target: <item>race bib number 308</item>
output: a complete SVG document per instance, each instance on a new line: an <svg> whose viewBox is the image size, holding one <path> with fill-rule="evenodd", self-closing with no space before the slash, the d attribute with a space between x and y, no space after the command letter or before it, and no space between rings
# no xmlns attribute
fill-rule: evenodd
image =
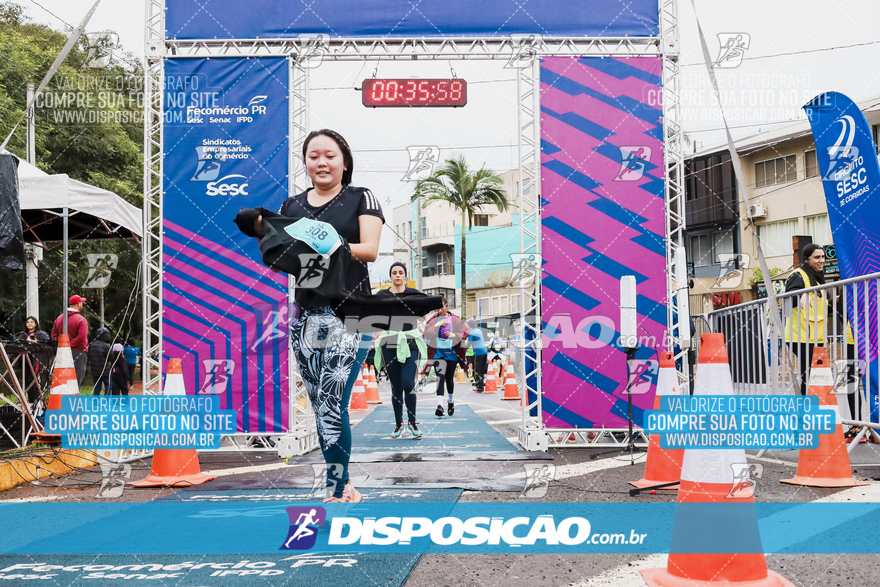
<svg viewBox="0 0 880 587"><path fill-rule="evenodd" d="M315 250L318 254L329 255L335 252L341 245L341 239L334 227L327 223L308 219L301 219L296 222L285 227L285 231L292 237L305 243Z"/></svg>

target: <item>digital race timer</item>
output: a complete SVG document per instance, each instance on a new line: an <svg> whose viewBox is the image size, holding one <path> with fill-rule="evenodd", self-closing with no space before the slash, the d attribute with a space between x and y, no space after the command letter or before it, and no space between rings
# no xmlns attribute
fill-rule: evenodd
<svg viewBox="0 0 880 587"><path fill-rule="evenodd" d="M364 80L362 87L362 103L368 107L458 107L465 106L467 102L467 82L461 78L445 79L412 79L408 78L392 79L373 79Z"/></svg>

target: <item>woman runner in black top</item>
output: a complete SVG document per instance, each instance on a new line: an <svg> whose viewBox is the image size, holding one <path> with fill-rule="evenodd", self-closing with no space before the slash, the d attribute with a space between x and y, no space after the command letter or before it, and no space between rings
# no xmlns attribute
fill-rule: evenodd
<svg viewBox="0 0 880 587"><path fill-rule="evenodd" d="M416 412L415 378L420 364L427 360L427 348L418 328L418 318L399 322L399 330L385 331L379 334L376 341L377 347L376 360L379 365L384 364L392 387L392 405L394 412L396 425L391 438L399 438L404 430L403 415L403 407L405 403L407 414L407 429L414 438L421 438L423 434L417 425ZM418 290L406 286L406 266L402 263L396 262L391 265L389 274L392 280L391 288L378 291L377 297L420 294Z"/></svg>
<svg viewBox="0 0 880 587"><path fill-rule="evenodd" d="M351 432L348 410L352 389L369 346L368 339L347 331L330 301L304 289L295 289L295 296L298 308L291 317L291 344L316 417L318 434L327 469L327 484L333 494L324 501L359 502L362 496L349 481L348 467L351 453ZM350 147L342 136L331 130L323 129L309 133L303 144L303 158L314 187L283 202L280 212L283 216L305 218L328 223L348 242L353 260L346 278L346 290L370 293L367 262L376 261L384 216L377 199L368 189L351 186L353 159Z"/></svg>

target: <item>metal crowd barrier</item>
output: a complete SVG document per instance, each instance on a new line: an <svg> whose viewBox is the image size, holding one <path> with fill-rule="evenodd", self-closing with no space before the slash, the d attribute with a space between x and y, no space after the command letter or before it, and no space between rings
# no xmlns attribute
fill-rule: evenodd
<svg viewBox="0 0 880 587"><path fill-rule="evenodd" d="M878 367L877 339L880 322L880 301L878 297L879 272L868 275L777 295L776 308L770 308L768 299L757 300L717 310L702 317L694 316L698 333L708 327L710 331L723 334L727 345L735 393L739 395L800 393L802 381L807 381L812 348L823 344L828 350L838 395L849 396L845 401L839 398L840 415L843 420L870 421L869 398L877 395ZM783 332L779 332L771 315L774 310L779 314ZM850 301L854 302L855 312L851 317L846 311Z"/></svg>

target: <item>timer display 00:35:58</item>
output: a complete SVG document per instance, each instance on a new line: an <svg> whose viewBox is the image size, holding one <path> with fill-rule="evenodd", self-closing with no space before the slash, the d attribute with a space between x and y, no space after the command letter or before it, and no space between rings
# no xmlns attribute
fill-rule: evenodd
<svg viewBox="0 0 880 587"><path fill-rule="evenodd" d="M467 82L461 78L445 79L374 79L365 79L362 85L362 101L364 106L371 107L460 107L467 104Z"/></svg>

